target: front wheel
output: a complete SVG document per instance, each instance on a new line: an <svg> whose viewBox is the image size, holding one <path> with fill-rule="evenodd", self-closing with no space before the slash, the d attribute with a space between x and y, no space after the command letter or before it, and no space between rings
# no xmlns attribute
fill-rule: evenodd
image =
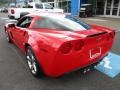
<svg viewBox="0 0 120 90"><path fill-rule="evenodd" d="M8 32L6 30L5 32L6 38L9 43L11 43L12 42Z"/></svg>
<svg viewBox="0 0 120 90"><path fill-rule="evenodd" d="M31 72L33 76L38 77L42 75L43 75L41 70L40 69L39 65L33 51L31 47L29 47L31 46L27 47L26 55L28 67L29 67L30 71Z"/></svg>

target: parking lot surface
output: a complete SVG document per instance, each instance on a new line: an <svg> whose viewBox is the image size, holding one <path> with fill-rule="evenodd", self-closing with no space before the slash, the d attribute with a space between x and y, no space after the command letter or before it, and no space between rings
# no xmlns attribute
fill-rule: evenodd
<svg viewBox="0 0 120 90"><path fill-rule="evenodd" d="M82 18L80 19L90 24L95 24L107 27L112 28L118 30L120 30L120 18L113 18L99 17L90 17L86 18Z"/></svg>
<svg viewBox="0 0 120 90"><path fill-rule="evenodd" d="M65 75L59 78L52 78L48 77L38 78L38 79L33 77L29 71L27 67L25 56L19 50L15 45L11 44L8 43L5 37L4 30L4 25L6 21L8 21L7 15L3 14L0 14L0 90L120 90L120 76L118 75L117 77L113 78L111 78L104 74L96 70L90 72L84 75L81 75L79 71L73 72ZM111 51L112 52L117 54L120 55L120 32L118 31L117 31L115 39L115 42ZM112 25L114 24L107 23L112 20L107 19L107 21L103 21L109 28L109 26L117 29L118 28L117 24L120 26L120 24L118 20L113 22L117 22L116 26ZM95 21L87 20L87 18L83 20L89 23L94 23ZM99 23L97 24L101 23L103 22L102 21L97 21Z"/></svg>

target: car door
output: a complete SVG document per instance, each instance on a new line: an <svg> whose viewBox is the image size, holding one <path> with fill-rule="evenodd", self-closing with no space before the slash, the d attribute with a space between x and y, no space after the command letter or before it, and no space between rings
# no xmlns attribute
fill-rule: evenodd
<svg viewBox="0 0 120 90"><path fill-rule="evenodd" d="M25 36L30 25L32 20L32 17L25 16L27 17L23 17L16 25L14 36L15 36L15 41L18 47L22 49L24 48L24 44L26 36L25 38Z"/></svg>

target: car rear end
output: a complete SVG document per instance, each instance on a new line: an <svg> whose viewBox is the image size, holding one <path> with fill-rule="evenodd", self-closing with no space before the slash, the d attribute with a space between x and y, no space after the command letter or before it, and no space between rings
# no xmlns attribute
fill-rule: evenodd
<svg viewBox="0 0 120 90"><path fill-rule="evenodd" d="M40 17L44 16L43 20L44 20L46 26L46 22L47 24L47 30L43 30L43 28L41 29L44 31L42 31L41 35L44 35L45 38L46 36L49 41L47 41L47 42L51 43L47 45L50 49L47 50L52 52L47 54L44 53L43 59L41 59L42 66L44 69L46 75L53 77L57 77L75 70L84 68L89 66L98 62L107 55L112 46L115 34L115 32L106 28L97 26L91 26L81 21L77 18L74 18L70 16L63 15L59 16L54 14L48 16L47 14L44 14ZM43 48L47 49L46 47ZM49 21L50 23L50 24L48 23Z"/></svg>
<svg viewBox="0 0 120 90"><path fill-rule="evenodd" d="M98 62L105 57L108 53L112 46L115 34L115 32L113 31L108 32L110 33L107 32L103 32L94 34L86 35L82 38L74 40L71 40L63 43L60 47L57 53L54 61L52 65L53 65L51 71L52 69L51 73L51 76L56 77L61 75L78 69L83 69L81 68L87 67Z"/></svg>

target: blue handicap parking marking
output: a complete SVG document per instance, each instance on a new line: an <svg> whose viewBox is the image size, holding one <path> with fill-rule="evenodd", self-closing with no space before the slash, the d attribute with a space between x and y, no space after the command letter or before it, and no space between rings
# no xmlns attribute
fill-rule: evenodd
<svg viewBox="0 0 120 90"><path fill-rule="evenodd" d="M96 68L97 70L107 75L112 78L113 78L119 74L120 72L120 56L113 53L109 53L108 56L106 56Z"/></svg>

